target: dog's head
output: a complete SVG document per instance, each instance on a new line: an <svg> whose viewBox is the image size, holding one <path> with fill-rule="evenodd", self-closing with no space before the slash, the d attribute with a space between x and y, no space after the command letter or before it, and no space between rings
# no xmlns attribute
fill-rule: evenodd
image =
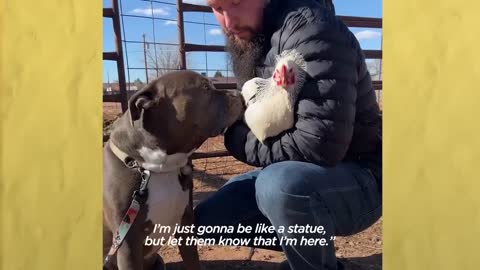
<svg viewBox="0 0 480 270"><path fill-rule="evenodd" d="M143 133L148 145L160 147L169 154L178 153L187 153L199 147L206 139L219 135L228 127L240 118L245 108L242 97L237 90L219 90L214 87L210 80L199 74L191 71L175 71L162 76L134 94L129 100L129 108L130 124L137 130Z"/></svg>

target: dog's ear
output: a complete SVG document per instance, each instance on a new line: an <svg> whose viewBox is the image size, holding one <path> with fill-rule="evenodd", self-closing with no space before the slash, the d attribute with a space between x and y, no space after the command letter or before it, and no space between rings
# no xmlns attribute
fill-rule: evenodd
<svg viewBox="0 0 480 270"><path fill-rule="evenodd" d="M155 101L156 94L158 93L154 84L149 84L142 89L136 92L129 100L128 107L130 115L131 125L140 118L143 111L147 110L153 106Z"/></svg>

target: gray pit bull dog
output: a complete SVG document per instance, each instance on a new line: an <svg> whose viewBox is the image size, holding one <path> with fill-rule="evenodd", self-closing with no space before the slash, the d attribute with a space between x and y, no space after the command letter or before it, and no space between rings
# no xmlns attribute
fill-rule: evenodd
<svg viewBox="0 0 480 270"><path fill-rule="evenodd" d="M216 90L207 78L190 71L178 71L169 73L150 83L130 98L128 111L114 123L110 139L105 145L103 155L103 175L104 179L103 204L103 254L105 259L111 247L114 235L122 221L132 201L132 193L139 188L141 181L141 174L139 170L126 166L135 160L138 166L151 172L146 200L141 207L121 246L104 267L104 269L137 270L164 269L163 261L157 253L160 245L144 246L147 235L152 239L168 238L173 232L175 225L192 225L193 221L191 161L190 156L206 139L219 135L242 116L245 106L239 91ZM179 250L187 270L200 269L197 247L181 245ZM154 233L155 224L171 227L171 233Z"/></svg>

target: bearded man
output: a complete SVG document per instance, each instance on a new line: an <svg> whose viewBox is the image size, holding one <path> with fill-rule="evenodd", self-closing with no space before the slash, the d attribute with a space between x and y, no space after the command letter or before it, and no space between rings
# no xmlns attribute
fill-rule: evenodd
<svg viewBox="0 0 480 270"><path fill-rule="evenodd" d="M250 246L284 251L287 260L280 265L281 269L303 270L318 269L343 269L342 265L335 256L334 236L346 236L355 234L368 228L380 218L382 210L382 144L381 115L363 53L358 41L345 24L336 17L331 0L206 0L227 37L227 47L232 59L234 72L239 81L239 89L247 81L255 77L271 78L276 56L287 50L295 50L302 55L307 65L307 76L295 105L295 122L294 127L260 143L243 121L236 122L225 134L225 146L235 158L258 169L232 178L213 195L195 208L195 226L238 225L256 227L259 223L275 227L275 232L264 230L258 233L221 235L225 237L252 239ZM326 238L326 244L306 245L301 245L301 239L317 239ZM260 236L276 240L275 245L265 245L253 239ZM288 229L308 225L324 230L309 232ZM221 237L213 234L202 237ZM279 241L287 238L295 241Z"/></svg>

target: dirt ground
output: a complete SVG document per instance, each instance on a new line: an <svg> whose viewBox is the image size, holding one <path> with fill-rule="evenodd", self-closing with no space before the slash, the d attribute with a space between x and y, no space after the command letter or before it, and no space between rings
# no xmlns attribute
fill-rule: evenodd
<svg viewBox="0 0 480 270"><path fill-rule="evenodd" d="M246 247L214 246L199 246L199 252L203 269L212 270L276 270L280 262L285 261L284 253L260 249L254 249ZM382 269L382 219L368 229L356 235L348 237L337 237L335 243L337 256L349 270L377 270ZM217 190L229 179L234 176L248 171L253 168L235 160L232 156L216 158L194 160L194 205L203 200ZM167 265L167 270L175 270L184 269L177 247L163 247L160 252ZM104 103L104 133L111 122L120 112L120 104ZM203 152L224 150L222 136L207 140L198 151Z"/></svg>

